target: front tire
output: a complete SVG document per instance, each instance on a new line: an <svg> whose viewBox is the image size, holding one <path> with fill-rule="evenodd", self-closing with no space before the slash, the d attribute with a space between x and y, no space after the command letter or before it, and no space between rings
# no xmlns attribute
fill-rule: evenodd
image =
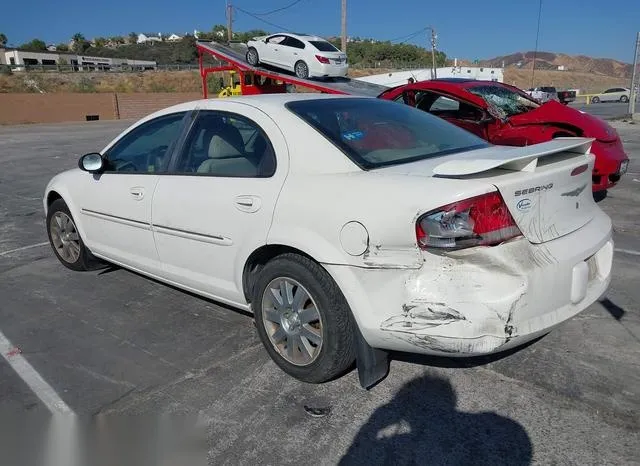
<svg viewBox="0 0 640 466"><path fill-rule="evenodd" d="M600 101L599 97L596 96L592 98L591 103L592 103L596 104L600 102Z"/></svg>
<svg viewBox="0 0 640 466"><path fill-rule="evenodd" d="M47 232L50 244L58 260L66 267L75 271L84 271L91 270L97 261L86 247L77 229L72 215L66 203L61 199L57 199L49 206L46 220L47 224Z"/></svg>
<svg viewBox="0 0 640 466"><path fill-rule="evenodd" d="M250 47L252 48L249 48L246 55L246 59L249 64L253 66L258 66L260 62L259 59L259 55L257 51L254 47Z"/></svg>
<svg viewBox="0 0 640 466"><path fill-rule="evenodd" d="M284 254L267 263L261 271L253 290L252 303L258 334L270 357L286 373L303 382L320 383L330 380L346 371L355 361L354 333L356 325L346 300L336 283L322 267L310 259L296 254Z"/></svg>
<svg viewBox="0 0 640 466"><path fill-rule="evenodd" d="M625 103L627 103L629 100L630 99L626 96L622 96L620 99L620 102Z"/></svg>

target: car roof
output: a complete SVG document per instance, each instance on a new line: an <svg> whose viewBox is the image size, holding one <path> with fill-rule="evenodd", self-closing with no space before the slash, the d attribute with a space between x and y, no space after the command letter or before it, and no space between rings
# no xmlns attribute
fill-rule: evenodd
<svg viewBox="0 0 640 466"><path fill-rule="evenodd" d="M319 36L314 35L305 33L286 32L282 32L280 33L272 34L269 36L278 35L285 35L293 37L301 40L312 41L321 41L328 42L327 40Z"/></svg>
<svg viewBox="0 0 640 466"><path fill-rule="evenodd" d="M220 108L220 104L225 105L224 102L237 103L248 105L257 108L262 111L269 112L269 110L282 110L287 102L323 99L366 99L381 100L374 97L339 94L326 94L309 92L307 93L281 93L231 96L223 99L217 98L200 99L181 103L159 110L147 116L157 116L178 111L187 111L197 109L209 109Z"/></svg>

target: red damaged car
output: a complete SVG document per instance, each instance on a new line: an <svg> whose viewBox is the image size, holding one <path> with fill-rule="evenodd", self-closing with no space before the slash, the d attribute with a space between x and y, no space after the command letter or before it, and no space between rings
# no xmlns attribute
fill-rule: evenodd
<svg viewBox="0 0 640 466"><path fill-rule="evenodd" d="M555 101L540 103L518 88L503 83L457 78L443 78L412 83L390 89L380 94L380 98L402 102L433 114L469 131L496 145L522 146L544 142L556 137L576 136L594 138L591 151L596 157L593 175L593 192L602 192L616 185L627 169L628 159L617 131L602 120Z"/></svg>

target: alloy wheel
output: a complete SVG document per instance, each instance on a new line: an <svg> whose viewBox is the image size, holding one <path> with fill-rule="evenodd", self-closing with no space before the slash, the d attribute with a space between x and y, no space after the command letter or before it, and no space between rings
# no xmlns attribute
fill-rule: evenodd
<svg viewBox="0 0 640 466"><path fill-rule="evenodd" d="M50 232L53 245L60 257L66 262L72 264L79 259L81 251L80 238L73 220L65 212L57 211L52 217L50 223Z"/></svg>
<svg viewBox="0 0 640 466"><path fill-rule="evenodd" d="M313 363L318 357L322 348L323 340L323 322L317 305L307 290L298 282L290 278L279 277L271 281L266 288L262 300L262 316L263 324L270 342L279 354L289 363L299 366L307 366Z"/></svg>

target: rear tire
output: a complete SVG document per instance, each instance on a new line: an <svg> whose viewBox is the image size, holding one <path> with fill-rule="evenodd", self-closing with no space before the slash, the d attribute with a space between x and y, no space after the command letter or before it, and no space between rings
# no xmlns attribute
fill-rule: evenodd
<svg viewBox="0 0 640 466"><path fill-rule="evenodd" d="M349 307L340 289L327 272L318 264L306 257L297 254L289 253L277 257L266 264L261 271L253 288L252 305L258 334L270 357L284 372L301 381L311 383L324 383L345 372L355 362L355 349L354 340L355 324Z"/></svg>
<svg viewBox="0 0 640 466"><path fill-rule="evenodd" d="M72 215L66 203L61 199L57 199L49 206L46 221L47 223L46 228L50 244L58 260L66 267L75 271L86 271L94 269L99 262L86 247L77 229Z"/></svg>
<svg viewBox="0 0 640 466"><path fill-rule="evenodd" d="M625 103L627 103L629 100L630 99L626 96L622 96L620 99L620 102Z"/></svg>
<svg viewBox="0 0 640 466"><path fill-rule="evenodd" d="M294 67L295 73L298 78L304 79L308 79L309 77L309 69L307 64L303 61L297 61Z"/></svg>

